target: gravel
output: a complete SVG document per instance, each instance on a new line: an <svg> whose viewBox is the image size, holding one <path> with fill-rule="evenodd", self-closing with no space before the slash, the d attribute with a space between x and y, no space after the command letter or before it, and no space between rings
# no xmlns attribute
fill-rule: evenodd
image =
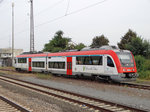
<svg viewBox="0 0 150 112"><path fill-rule="evenodd" d="M106 100L108 101L112 101L117 103L126 105L138 108L148 110L146 111L150 111L150 91L148 90L139 89L135 88L131 88L124 86L125 87L112 85L110 84L100 83L95 81L83 80L79 80L59 77L55 77L50 80L39 79L34 77L18 77L18 78L26 81L30 81L34 83L41 84L43 85L52 87L78 93L97 98Z"/></svg>
<svg viewBox="0 0 150 112"><path fill-rule="evenodd" d="M86 109L84 109L77 106L72 105L68 103L63 102L59 100L59 101L50 97L41 94L33 91L16 86L10 84L2 81L0 81L0 94L3 95L8 98L15 102L21 104L19 105L23 105L23 106L28 108L34 112L90 112Z"/></svg>

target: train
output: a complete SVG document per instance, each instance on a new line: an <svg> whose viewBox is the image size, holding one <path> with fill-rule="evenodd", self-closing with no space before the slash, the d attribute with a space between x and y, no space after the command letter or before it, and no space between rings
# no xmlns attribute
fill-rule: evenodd
<svg viewBox="0 0 150 112"><path fill-rule="evenodd" d="M31 72L46 72L50 73L55 74L70 76L82 76L95 77L100 79L118 82L122 82L135 81L138 76L137 71L136 65L133 54L128 50L123 50L116 48L112 46L101 46L103 47L92 49L85 49L78 51L69 51L53 53L35 53L23 54L16 56L14 64L15 69L18 71L23 70Z"/></svg>

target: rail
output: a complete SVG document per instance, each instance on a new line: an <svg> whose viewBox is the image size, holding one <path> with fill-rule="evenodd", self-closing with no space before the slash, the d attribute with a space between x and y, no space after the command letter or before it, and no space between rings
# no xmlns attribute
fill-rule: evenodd
<svg viewBox="0 0 150 112"><path fill-rule="evenodd" d="M101 99L97 99L92 97L86 96L79 94L71 92L70 92L63 90L54 88L41 85L25 81L13 78L12 78L5 76L0 76L0 80L6 81L6 82L15 84L16 85L22 86L29 89L40 92L41 93L46 94L53 98L66 102L72 103L78 105L83 105L88 108L96 110L99 110L103 112L117 112L115 111L124 112L147 112L146 110L136 109L138 108L131 107L124 105L111 102L102 100Z"/></svg>
<svg viewBox="0 0 150 112"><path fill-rule="evenodd" d="M3 111L6 112L31 112L31 111L16 103L3 96L0 96L0 111L3 112Z"/></svg>

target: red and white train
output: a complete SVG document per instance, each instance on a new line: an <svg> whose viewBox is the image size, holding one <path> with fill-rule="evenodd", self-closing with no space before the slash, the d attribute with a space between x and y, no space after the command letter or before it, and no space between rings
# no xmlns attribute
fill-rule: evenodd
<svg viewBox="0 0 150 112"><path fill-rule="evenodd" d="M78 51L63 52L53 53L49 53L29 54L23 54L16 57L15 62L15 66L16 70L22 70L38 72L49 72L55 74L71 75L82 76L94 76L98 77L102 79L106 79L116 81L118 82L131 81L135 80L138 75L137 73L136 64L133 56L131 52L127 50L114 49L111 47L102 47L101 49Z"/></svg>

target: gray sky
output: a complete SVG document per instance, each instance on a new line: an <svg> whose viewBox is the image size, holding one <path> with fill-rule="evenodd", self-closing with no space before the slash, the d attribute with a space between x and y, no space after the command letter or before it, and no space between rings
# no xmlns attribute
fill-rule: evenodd
<svg viewBox="0 0 150 112"><path fill-rule="evenodd" d="M47 43L54 35L56 31L61 30L64 32L64 36L72 38L72 42L79 43L81 42L87 45L90 45L93 37L103 34L109 39L111 45L115 45L119 42L121 37L127 32L129 28L137 32L137 34L141 36L145 39L150 39L150 0L107 0L100 4L73 14L69 15L57 20L52 22L53 19L57 18L66 14L68 0L34 0L34 8L35 30L35 49L39 51L43 49L45 43ZM21 48L25 51L29 51L30 45L29 47L30 41L29 30L29 19L30 5L29 0L4 0L0 0L0 40L0 48L5 48L11 46L11 3L14 1L15 3L15 48ZM70 5L69 5L67 13L70 13L86 7L104 0L70 0Z"/></svg>

